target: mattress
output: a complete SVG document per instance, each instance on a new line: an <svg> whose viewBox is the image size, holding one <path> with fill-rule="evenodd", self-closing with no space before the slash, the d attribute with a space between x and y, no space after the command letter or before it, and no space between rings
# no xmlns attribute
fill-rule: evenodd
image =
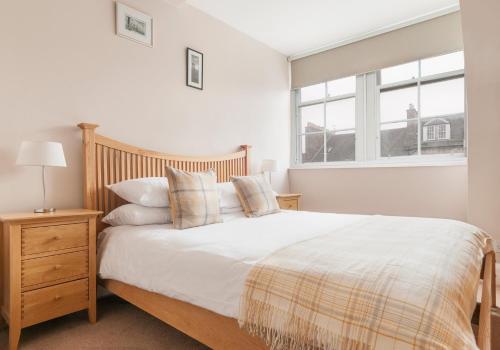
<svg viewBox="0 0 500 350"><path fill-rule="evenodd" d="M241 213L223 215L223 223L215 224L182 230L176 230L170 225L125 226L109 227L99 234L98 245L98 273L100 278L116 280L149 291L190 303L228 317L237 318L240 310L240 299L243 293L247 276L256 264L272 254L294 244L331 233L367 220L369 216L298 211L282 211L278 213L255 218L247 218ZM409 230L416 234L420 232L430 240L429 244L446 244L445 235L439 235L440 231L450 235L457 235L457 239L474 242L475 238L474 233L479 229L465 223L444 219L412 218L401 218L397 220L388 219L394 221L390 234L397 237L398 227ZM363 241L389 248L384 235L377 234L381 239L354 239L364 254L374 254L369 247L364 248ZM414 231L412 227L424 227L426 230ZM475 301L464 301L472 305ZM357 263L355 256L352 265ZM416 246L416 250L423 248Z"/></svg>
<svg viewBox="0 0 500 350"><path fill-rule="evenodd" d="M254 218L247 218L241 213L223 215L223 223L204 226L183 230L176 230L170 225L124 226L109 227L100 233L98 243L98 273L100 278L115 280L199 306L225 316L237 318L239 311L240 298L243 292L245 280L252 267L271 253L295 243L325 234L364 219L363 215L332 214L297 211L283 211L275 214Z"/></svg>

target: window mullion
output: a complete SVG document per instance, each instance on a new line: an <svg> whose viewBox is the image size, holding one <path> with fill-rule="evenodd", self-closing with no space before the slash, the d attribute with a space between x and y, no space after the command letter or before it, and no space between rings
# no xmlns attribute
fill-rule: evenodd
<svg viewBox="0 0 500 350"><path fill-rule="evenodd" d="M326 118L326 105L328 93L328 85L326 82L324 83L325 91L323 105L323 122L324 120L323 128L324 126L323 135L323 143L324 141L323 148L323 162L327 162L327 137Z"/></svg>
<svg viewBox="0 0 500 350"><path fill-rule="evenodd" d="M302 148L301 125L301 115L299 106L301 98L300 89L295 90L293 104L293 108L295 115L293 126L294 130L292 130L293 134L295 135L294 139L294 143L292 145L292 152L294 152L292 160L293 158L296 164L302 164Z"/></svg>
<svg viewBox="0 0 500 350"><path fill-rule="evenodd" d="M366 74L356 76L355 113L355 161L366 161L366 118L367 114L366 107Z"/></svg>
<svg viewBox="0 0 500 350"><path fill-rule="evenodd" d="M379 133L379 102L378 104L379 95L377 85L377 72L366 73L366 94L365 98L366 110L365 124L366 122L365 139L365 150L366 148L365 160L374 160L378 157Z"/></svg>
<svg viewBox="0 0 500 350"><path fill-rule="evenodd" d="M417 92L417 153L420 157L421 153L421 60L418 60L418 71Z"/></svg>

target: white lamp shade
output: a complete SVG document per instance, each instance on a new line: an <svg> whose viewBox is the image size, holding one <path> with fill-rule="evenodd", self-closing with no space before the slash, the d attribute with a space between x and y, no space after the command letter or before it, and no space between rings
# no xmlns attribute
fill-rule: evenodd
<svg viewBox="0 0 500 350"><path fill-rule="evenodd" d="M66 163L62 144L57 142L43 142L23 141L20 147L16 163L17 165L40 166L66 167Z"/></svg>
<svg viewBox="0 0 500 350"><path fill-rule="evenodd" d="M262 171L267 172L274 172L278 170L278 164L277 160L265 159L262 162Z"/></svg>

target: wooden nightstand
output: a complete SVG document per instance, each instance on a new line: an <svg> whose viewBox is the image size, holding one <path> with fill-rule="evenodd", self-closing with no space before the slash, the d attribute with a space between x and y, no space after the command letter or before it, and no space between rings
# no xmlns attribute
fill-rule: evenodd
<svg viewBox="0 0 500 350"><path fill-rule="evenodd" d="M2 316L9 325L9 350L17 349L20 333L22 328L83 309L87 309L90 323L96 323L96 217L101 212L75 208L74 210L59 210L53 213L34 214L30 213L0 215L1 250L2 256L0 274L0 299Z"/></svg>
<svg viewBox="0 0 500 350"><path fill-rule="evenodd" d="M299 200L302 194L280 194L276 196L277 200L281 209L292 210L299 210Z"/></svg>

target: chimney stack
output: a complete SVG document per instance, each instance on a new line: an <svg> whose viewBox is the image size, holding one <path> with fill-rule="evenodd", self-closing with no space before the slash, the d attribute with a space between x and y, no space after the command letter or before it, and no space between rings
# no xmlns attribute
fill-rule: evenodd
<svg viewBox="0 0 500 350"><path fill-rule="evenodd" d="M418 117L418 112L415 108L413 104L410 103L409 108L407 110L407 119L414 119Z"/></svg>

